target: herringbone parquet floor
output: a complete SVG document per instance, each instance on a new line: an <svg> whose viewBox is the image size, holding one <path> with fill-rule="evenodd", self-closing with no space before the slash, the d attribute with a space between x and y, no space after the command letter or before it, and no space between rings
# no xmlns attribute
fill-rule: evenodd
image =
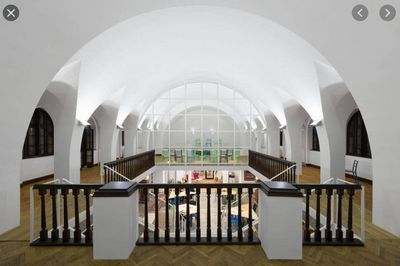
<svg viewBox="0 0 400 266"><path fill-rule="evenodd" d="M93 261L92 256L92 247L30 247L28 242L27 227L29 220L28 204L29 196L27 188L22 187L21 226L5 235L0 236L0 265L54 265L58 266L65 265L230 265L243 265L247 266L260 265L400 265L400 239L388 233L373 225L371 221L371 205L372 193L370 184L364 184L366 188L366 242L364 247L314 247L308 246L304 247L304 257L302 261L274 261L268 260L260 245L251 246L227 245L219 246L137 246L127 261ZM308 183L318 181L319 169L306 167L301 180ZM96 168L82 171L82 179L87 182L96 182Z"/></svg>

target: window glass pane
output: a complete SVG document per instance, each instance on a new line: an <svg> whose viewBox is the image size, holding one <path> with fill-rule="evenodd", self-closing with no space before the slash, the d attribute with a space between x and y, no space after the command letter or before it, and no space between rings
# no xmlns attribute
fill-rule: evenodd
<svg viewBox="0 0 400 266"><path fill-rule="evenodd" d="M204 115L203 118L203 130L206 131L212 131L216 132L218 129L218 116L216 115Z"/></svg>
<svg viewBox="0 0 400 266"><path fill-rule="evenodd" d="M201 130L201 115L188 115L187 118L187 126L186 128L188 132L199 131Z"/></svg>
<svg viewBox="0 0 400 266"><path fill-rule="evenodd" d="M234 128L234 121L231 117L222 115L220 115L219 118L219 129L222 130L233 130Z"/></svg>
<svg viewBox="0 0 400 266"><path fill-rule="evenodd" d="M173 117L172 117L170 126L171 130L185 130L185 116L183 115L178 115Z"/></svg>
<svg viewBox="0 0 400 266"><path fill-rule="evenodd" d="M177 148L175 147L184 148L185 146L185 132L172 132L170 133L171 147Z"/></svg>
<svg viewBox="0 0 400 266"><path fill-rule="evenodd" d="M220 131L219 136L221 143L221 147L233 147L234 145L234 133L232 132L221 132Z"/></svg>
<svg viewBox="0 0 400 266"><path fill-rule="evenodd" d="M187 136L187 147L191 147L192 148L197 147L201 147L201 137L202 135L200 131L187 131L186 138Z"/></svg>
<svg viewBox="0 0 400 266"><path fill-rule="evenodd" d="M235 146L238 147L249 148L250 144L250 132L248 131L243 131L239 132L235 132Z"/></svg>

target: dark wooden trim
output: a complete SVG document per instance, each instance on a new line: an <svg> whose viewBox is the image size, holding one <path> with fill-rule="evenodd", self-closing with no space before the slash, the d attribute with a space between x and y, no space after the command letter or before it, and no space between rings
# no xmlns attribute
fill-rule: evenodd
<svg viewBox="0 0 400 266"><path fill-rule="evenodd" d="M311 167L315 168L320 169L320 166L314 164L306 163L305 165L309 167Z"/></svg>
<svg viewBox="0 0 400 266"><path fill-rule="evenodd" d="M341 241L334 238L333 239L329 241L324 238L322 238L321 241L318 241L314 239L312 239L309 241L303 241L303 245L306 246L364 246L364 244L361 240L354 238L354 240L350 241L345 239L341 240Z"/></svg>
<svg viewBox="0 0 400 266"><path fill-rule="evenodd" d="M111 182L102 186L95 191L93 197L128 197L134 193L136 189L136 183L126 182Z"/></svg>
<svg viewBox="0 0 400 266"><path fill-rule="evenodd" d="M358 177L359 181L373 185L371 184L373 184L373 180L367 179L363 177ZM349 178L356 181L354 177L350 174L346 174L348 173L345 174L346 178Z"/></svg>
<svg viewBox="0 0 400 266"><path fill-rule="evenodd" d="M21 184L20 182L20 187L35 183L41 182L46 180L49 179L54 178L54 174L49 174L51 175L47 175L45 176L39 177L32 179L24 181Z"/></svg>
<svg viewBox="0 0 400 266"><path fill-rule="evenodd" d="M301 189L354 189L359 190L361 189L361 185L357 184L293 184L294 187Z"/></svg>
<svg viewBox="0 0 400 266"><path fill-rule="evenodd" d="M31 243L30 242L30 246L93 246L93 243L91 242L86 242L85 238L79 240L75 240L72 238L68 240L64 240L61 238L57 240L54 240L48 239L44 241L39 239L37 239Z"/></svg>
<svg viewBox="0 0 400 266"><path fill-rule="evenodd" d="M266 183L261 183L261 186L268 196L287 197L303 197L303 195L299 189L299 188L286 182L264 182Z"/></svg>
<svg viewBox="0 0 400 266"><path fill-rule="evenodd" d="M225 237L220 240L219 241L217 237L211 237L209 240L207 237L203 237L198 240L194 237L190 238L189 240L185 238L181 238L178 240L172 238L168 242L166 241L162 241L160 238L160 241L154 241L153 239L149 239L149 241L145 241L141 238L138 239L136 243L138 245L222 245L237 245L235 244L242 245L256 245L260 244L260 241L257 236L254 235L252 242L246 239L247 240L240 240L236 238L232 238L232 240L227 240L229 239Z"/></svg>

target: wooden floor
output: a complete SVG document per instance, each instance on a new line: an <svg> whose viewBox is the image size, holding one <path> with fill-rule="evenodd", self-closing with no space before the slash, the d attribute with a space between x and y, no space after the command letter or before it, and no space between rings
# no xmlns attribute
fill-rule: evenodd
<svg viewBox="0 0 400 266"><path fill-rule="evenodd" d="M97 265L249 265L373 265L400 265L400 239L371 224L372 189L371 184L365 183L366 191L366 242L364 247L316 247L306 246L303 251L304 257L303 261L269 261L260 246L147 246L137 246L127 261L93 261L92 256L92 247L30 247L28 239L29 209L29 185L21 187L21 226L5 234L0 236L0 265ZM303 183L317 183L319 179L319 169L306 167L300 180ZM99 183L98 167L82 170L82 182L89 183Z"/></svg>

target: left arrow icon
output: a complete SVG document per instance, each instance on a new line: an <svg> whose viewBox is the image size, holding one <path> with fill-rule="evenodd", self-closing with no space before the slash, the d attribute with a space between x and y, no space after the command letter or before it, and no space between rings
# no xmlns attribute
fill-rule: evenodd
<svg viewBox="0 0 400 266"><path fill-rule="evenodd" d="M353 18L358 21L364 21L368 16L368 10L366 6L362 5L358 5L353 8L352 13Z"/></svg>

